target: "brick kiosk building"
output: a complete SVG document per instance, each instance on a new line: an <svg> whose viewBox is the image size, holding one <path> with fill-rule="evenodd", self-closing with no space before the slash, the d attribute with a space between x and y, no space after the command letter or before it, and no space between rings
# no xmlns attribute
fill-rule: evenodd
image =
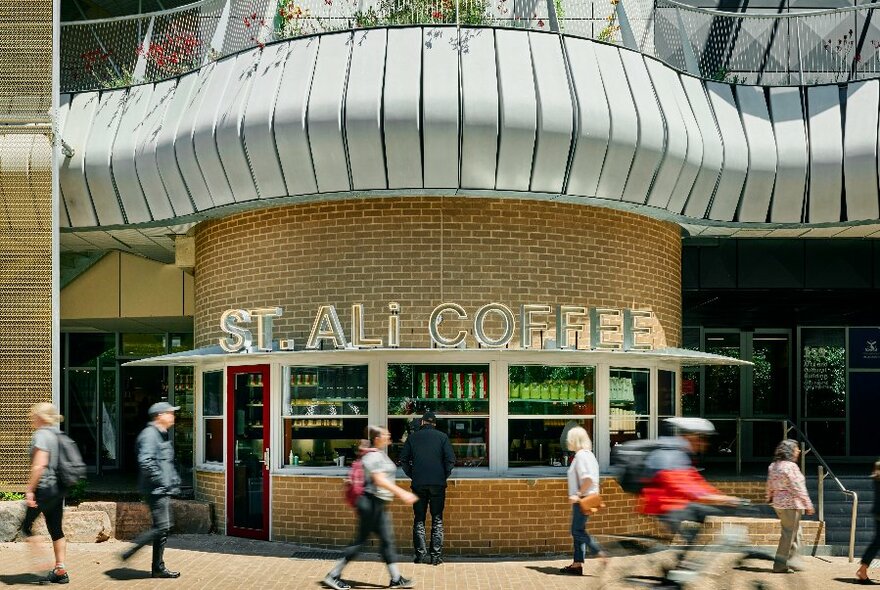
<svg viewBox="0 0 880 590"><path fill-rule="evenodd" d="M793 59L767 59L785 40L755 52L748 35L732 38L712 26L719 14L674 3L616 3L618 30L609 25L602 4L572 0L531 9L469 3L465 22L440 12L405 19L377 1L374 28L342 3L304 2L306 16L290 22L274 0L203 0L190 5L124 19L63 23L57 130L67 146L56 170L62 255L60 400L93 468L102 474L130 466L130 432L147 397L166 396L185 407L175 434L190 466L195 496L212 502L225 533L336 546L348 539L352 521L337 501L339 481L367 422L388 423L398 449L414 418L430 407L454 442L459 462L450 493L450 551L462 553L528 552L568 548L560 432L572 421L590 430L603 466L617 442L658 435L662 417L680 413L711 417L724 431L718 460L762 463L790 417L844 461L861 461L875 450L859 421L870 414L877 312L864 305L864 294L877 288L874 236L880 231L877 168L879 84L863 66L850 68L844 83L839 65L813 60L792 72ZM633 517L629 501L604 482L612 506L592 524L595 531L645 530L651 523ZM734 63L719 63L718 44L733 43ZM670 13L702 24L691 31L667 20ZM818 31L834 19L823 13L802 30ZM831 30L812 41L796 37L814 55ZM508 530L511 507L522 508L521 526ZM767 302L783 288L792 305ZM755 482L735 490L755 496Z"/></svg>

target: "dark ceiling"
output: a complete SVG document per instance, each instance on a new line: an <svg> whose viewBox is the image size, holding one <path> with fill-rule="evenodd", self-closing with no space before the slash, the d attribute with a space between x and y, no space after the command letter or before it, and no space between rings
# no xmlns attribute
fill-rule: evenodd
<svg viewBox="0 0 880 590"><path fill-rule="evenodd" d="M60 17L62 22L90 19L97 19L146 13L173 8L192 3L195 0L61 0L61 12Z"/></svg>

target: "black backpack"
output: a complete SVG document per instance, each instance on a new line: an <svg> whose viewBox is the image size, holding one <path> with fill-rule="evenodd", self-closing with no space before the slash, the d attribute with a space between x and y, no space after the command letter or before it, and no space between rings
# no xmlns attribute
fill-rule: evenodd
<svg viewBox="0 0 880 590"><path fill-rule="evenodd" d="M86 475L86 467L76 442L62 432L56 433L58 441L58 455L55 470L56 480L60 489L65 490L72 488L81 480L85 479Z"/></svg>
<svg viewBox="0 0 880 590"><path fill-rule="evenodd" d="M653 475L649 473L646 464L647 457L652 452L659 449L672 448L669 443L660 439L652 439L648 440L634 440L612 447L611 465L616 472L616 478L623 491L632 494L639 494Z"/></svg>

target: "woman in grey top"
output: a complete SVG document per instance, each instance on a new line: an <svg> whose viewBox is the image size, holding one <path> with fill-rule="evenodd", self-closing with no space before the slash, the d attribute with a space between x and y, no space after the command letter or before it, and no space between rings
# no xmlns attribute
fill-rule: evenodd
<svg viewBox="0 0 880 590"><path fill-rule="evenodd" d="M64 564L66 549L66 542L62 528L64 494L58 485L56 474L59 444L58 435L59 431L58 424L64 419L52 403L37 403L30 410L31 419L34 430L30 450L32 465L26 488L26 499L27 509L22 526L22 534L31 543L37 539L32 532L32 527L37 517L42 513L52 542L55 559L55 565L44 581L51 583L68 583L69 577Z"/></svg>
<svg viewBox="0 0 880 590"><path fill-rule="evenodd" d="M599 468L597 460L592 451L592 444L589 436L583 427L578 426L570 429L567 436L567 444L568 450L575 453L568 470L568 494L572 509L571 532L574 544L573 563L560 569L561 574L581 576L583 572L583 566L587 549L604 560L606 554L586 530L587 516L583 514L578 503L581 497L593 494L599 493Z"/></svg>
<svg viewBox="0 0 880 590"><path fill-rule="evenodd" d="M390 588L413 588L413 582L402 576L396 562L394 539L391 519L387 511L387 504L396 496L410 506L419 499L416 495L396 485L395 478L397 467L383 451L391 441L390 434L386 428L370 425L367 430L368 446L362 449L361 461L364 468L365 484L364 493L358 498L356 507L359 521L357 534L353 542L343 551L343 558L339 560L323 580L325 585L336 590L347 590L351 586L340 579L341 573L348 562L356 558L364 544L372 533L376 533L380 540L380 552L388 568L391 577Z"/></svg>

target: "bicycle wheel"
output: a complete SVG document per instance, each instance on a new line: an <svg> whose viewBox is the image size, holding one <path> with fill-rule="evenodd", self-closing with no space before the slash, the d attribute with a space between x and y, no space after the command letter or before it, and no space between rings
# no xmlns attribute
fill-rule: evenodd
<svg viewBox="0 0 880 590"><path fill-rule="evenodd" d="M810 584L809 577L802 572L796 572L784 574L773 574L773 557L765 553L757 552L749 552L737 556L730 560L728 566L717 579L719 583L719 590L810 590Z"/></svg>

